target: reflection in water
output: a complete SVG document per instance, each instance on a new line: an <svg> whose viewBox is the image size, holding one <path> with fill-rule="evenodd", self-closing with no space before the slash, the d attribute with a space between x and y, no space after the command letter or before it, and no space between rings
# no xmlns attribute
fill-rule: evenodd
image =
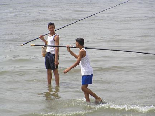
<svg viewBox="0 0 155 116"><path fill-rule="evenodd" d="M57 86L56 85L54 89L50 84L48 87L48 92L44 92L44 96L46 97L46 100L59 99L60 98L58 94L59 90L59 87Z"/></svg>

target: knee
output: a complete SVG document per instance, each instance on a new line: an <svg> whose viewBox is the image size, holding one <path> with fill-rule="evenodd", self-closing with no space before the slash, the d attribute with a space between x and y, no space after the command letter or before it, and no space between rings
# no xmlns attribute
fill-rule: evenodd
<svg viewBox="0 0 155 116"><path fill-rule="evenodd" d="M52 73L51 70L47 70L47 74L50 75Z"/></svg>
<svg viewBox="0 0 155 116"><path fill-rule="evenodd" d="M56 69L52 72L54 72L54 75L59 75L58 70Z"/></svg>
<svg viewBox="0 0 155 116"><path fill-rule="evenodd" d="M85 87L83 86L81 86L81 90L84 91L85 89Z"/></svg>

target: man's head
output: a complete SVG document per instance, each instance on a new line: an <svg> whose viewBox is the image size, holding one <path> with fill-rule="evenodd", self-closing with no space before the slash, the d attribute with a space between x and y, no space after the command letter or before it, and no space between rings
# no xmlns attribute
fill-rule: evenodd
<svg viewBox="0 0 155 116"><path fill-rule="evenodd" d="M76 41L76 46L77 48L80 44L80 46L84 46L84 39L82 38L77 38Z"/></svg>
<svg viewBox="0 0 155 116"><path fill-rule="evenodd" d="M50 22L49 24L48 22L48 29L51 33L52 30L54 33L55 28L55 24Z"/></svg>

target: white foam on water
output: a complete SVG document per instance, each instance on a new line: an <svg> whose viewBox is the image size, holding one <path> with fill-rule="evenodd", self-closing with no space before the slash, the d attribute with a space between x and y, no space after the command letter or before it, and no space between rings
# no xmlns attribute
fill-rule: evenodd
<svg viewBox="0 0 155 116"><path fill-rule="evenodd" d="M113 111L114 112L120 112L120 111L128 113L132 112L143 113L143 114L151 112L155 112L155 106L151 105L152 106L148 106L132 105L119 105L112 103L102 104L96 105L95 102L87 103L86 104L84 97L83 99L79 99L67 101L68 102L62 104L66 104L69 109L69 110L67 109L59 113L57 112L42 113L37 115L46 116L72 116L76 115L74 116L81 115L87 115L87 114L95 112L99 110L104 110L109 112ZM74 107L78 107L76 106L81 107L82 110L80 111L79 109L75 111ZM34 115L36 115L35 112ZM83 108L84 106L84 110Z"/></svg>

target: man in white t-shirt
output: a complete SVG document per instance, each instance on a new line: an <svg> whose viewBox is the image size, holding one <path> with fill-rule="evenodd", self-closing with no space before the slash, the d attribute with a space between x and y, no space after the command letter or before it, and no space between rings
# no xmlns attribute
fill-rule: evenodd
<svg viewBox="0 0 155 116"><path fill-rule="evenodd" d="M101 98L99 97L93 92L88 88L88 84L92 84L93 70L91 66L90 67L90 63L89 60L88 55L84 47L84 39L82 38L77 38L76 41L76 47L80 49L79 54L80 55L77 55L70 50L70 46L67 46L67 49L69 53L77 59L75 63L70 67L64 70L64 73L67 73L68 72L73 68L80 64L81 66L82 81L82 85L81 88L84 93L86 101L86 102L90 102L90 100L89 95L93 96L95 98L95 102L98 103L103 103Z"/></svg>
<svg viewBox="0 0 155 116"><path fill-rule="evenodd" d="M53 72L55 76L55 80L56 86L59 86L59 78L58 67L59 61L58 63L59 55L59 48L57 47L47 47L46 51L45 60L45 66L47 70L47 73L48 85L51 85L52 75L52 69L53 71ZM50 33L49 32L47 40L44 39L44 35L42 35L39 37L45 44L46 45L59 46L59 34L58 36L55 32L55 27L54 23L49 23L48 25L48 29Z"/></svg>

